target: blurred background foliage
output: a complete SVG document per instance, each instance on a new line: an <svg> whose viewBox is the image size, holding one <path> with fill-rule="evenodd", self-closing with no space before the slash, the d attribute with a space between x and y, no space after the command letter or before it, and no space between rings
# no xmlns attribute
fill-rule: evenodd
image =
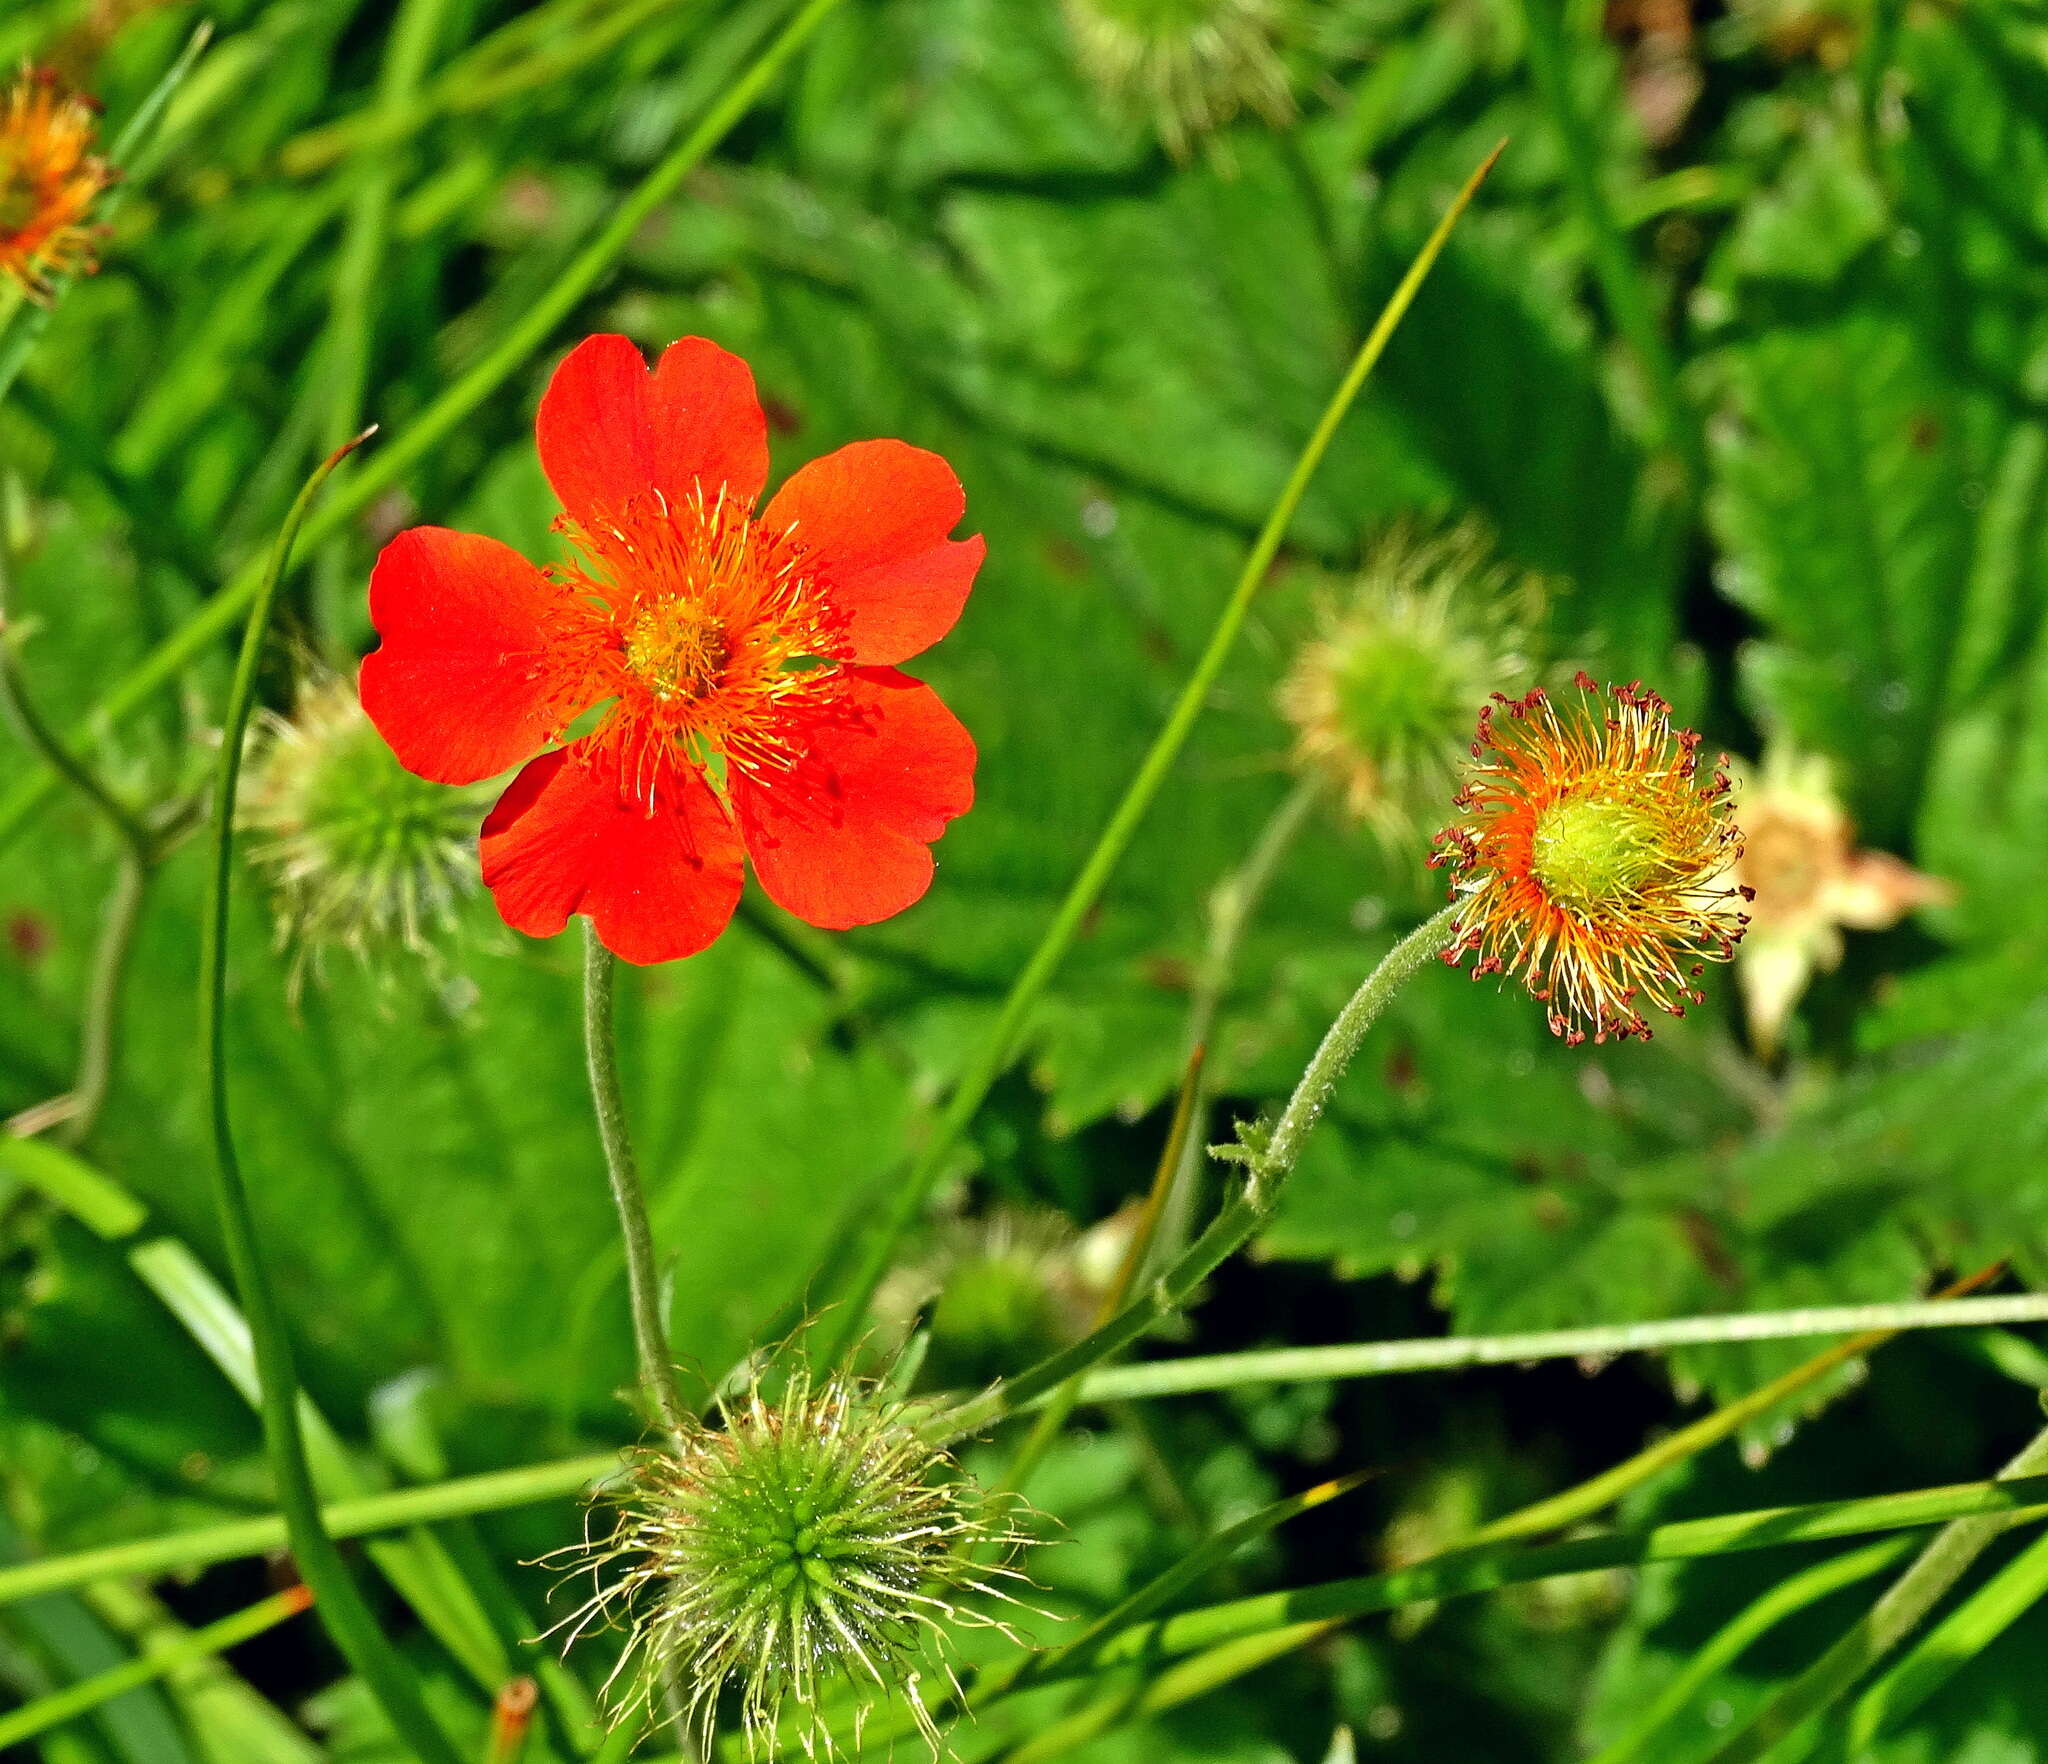
<svg viewBox="0 0 2048 1764"><path fill-rule="evenodd" d="M1293 456L1377 307L1463 175L1503 135L1510 146L1329 456L1190 752L1032 1024L884 1315L938 1290L939 1365L976 1378L1067 1329L1103 1270L1097 1228L1143 1193L1183 1066L1215 894L1294 786L1278 688L1314 626L1315 601L1400 524L1478 523L1500 559L1549 583L1546 651L1653 684L1743 761L1781 746L1825 759L1858 838L1951 888L1815 977L1772 1049L1753 1036L1731 978L1648 1047L1563 1049L1522 997L1425 976L1368 1048L1253 1262L1227 1269L1180 1344L1204 1350L1906 1297L2000 1257L2030 1287L2048 1275L2048 8L1846 1L1307 0L1260 10L1290 100L1189 140L1088 77L1085 0L851 0L528 369L294 579L268 699L361 654L374 549L413 519L490 532L551 555L530 414L552 360L587 331L709 335L751 360L769 408L777 474L854 436L901 435L953 461L990 559L960 630L925 662L982 747L978 807L946 836L931 897L891 925L821 944L765 908L698 960L643 976L620 1024L681 1353L714 1373L792 1319L839 1237L895 1176L1161 721ZM783 0L216 0L217 32L103 245L0 410L0 494L24 666L44 706L76 715L267 542L309 463L369 419L394 433L487 349L787 14ZM515 1465L628 1438L624 1285L576 1048L572 951L515 939L474 899L430 961L323 962L295 999L251 872L234 955L233 1037L244 1149L316 1403L388 1475ZM1370 1465L1373 1485L1237 1562L1212 1593L1408 1561L1796 1361L1787 1345L1682 1351L1663 1361L1240 1393L1083 1418L1036 1491L1071 1534L1037 1569L1059 1609L1099 1610L1199 1534L1319 1475ZM1714 1629L1785 1570L1746 1558L1551 1586L1356 1630L1087 1750L1087 1758L1320 1759L1341 1722L1367 1758L1570 1759L1613 1737ZM0 1451L13 1548L61 1550L266 1504L253 1422L116 1246L0 1174ZM1214 1137L1286 1088L1337 1003L1433 893L1422 844L1379 838L1328 797L1313 808L1244 936L1208 1048ZM1643 1502L1662 1517L1982 1475L2034 1415L2023 1343L1972 1337L1897 1345L1802 1424L1752 1436ZM86 1151L216 1268L193 1034L198 852L168 865L136 952L125 1061ZM56 799L0 853L0 1113L64 1089L114 842L75 801ZM49 62L126 118L203 13L147 0L8 0L0 63ZM299 1759L307 1740L216 1682L135 1698L47 1743L55 1760ZM2044 1627L2022 1622L1886 1745L1886 1762L2036 1757ZM223 643L103 742L108 775L138 800L174 802L202 784L230 656ZM148 1614L98 1597L0 1611L0 1676L26 1692L126 1646ZM304 1637L237 1657L250 1682L351 1759L383 1755L368 1713ZM1694 1758L1804 1655L1774 1641L1717 1673L1664 1756ZM248 1602L261 1578L247 1566L156 1589L189 1622ZM572 1535L566 1506L491 1524L488 1553L508 1564Z"/></svg>

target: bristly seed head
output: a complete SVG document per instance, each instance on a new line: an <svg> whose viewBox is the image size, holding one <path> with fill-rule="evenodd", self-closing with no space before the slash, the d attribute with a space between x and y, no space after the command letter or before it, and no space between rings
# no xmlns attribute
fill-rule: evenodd
<svg viewBox="0 0 2048 1764"><path fill-rule="evenodd" d="M1026 1539L1005 1511L963 1479L949 1455L921 1434L922 1410L886 1397L862 1380L799 1374L772 1400L757 1386L721 1409L715 1423L639 1451L608 1534L567 1553L595 1590L567 1624L570 1641L597 1620L625 1630L626 1646L605 1690L614 1718L658 1709L665 1677L680 1678L687 1721L707 1755L722 1694L734 1691L749 1755L775 1755L779 1739L794 1742L807 1757L832 1756L837 1748L819 1696L836 1688L855 1696L854 1736L875 1702L901 1696L936 1752L939 1738L919 1692L919 1666L943 1662L947 1634L958 1625L1006 1626L987 1606L1016 1605L1004 1585L1022 1578L1007 1563Z"/></svg>
<svg viewBox="0 0 2048 1764"><path fill-rule="evenodd" d="M1295 729L1294 762L1341 790L1344 808L1390 847L1406 851L1455 787L1469 739L1472 707L1494 690L1521 690L1541 677L1542 625L1551 590L1543 579L1503 563L1480 527L1470 523L1433 533L1398 525L1372 547L1354 580L1317 597L1315 633L1301 648L1278 693L1279 708Z"/></svg>
<svg viewBox="0 0 2048 1764"><path fill-rule="evenodd" d="M1297 18L1297 0L1063 0L1078 63L1111 103L1147 119L1172 157L1187 160L1196 141L1249 110L1279 127L1292 119L1295 104L1281 45Z"/></svg>
<svg viewBox="0 0 2048 1764"><path fill-rule="evenodd" d="M1549 1026L1569 1042L1650 1035L1645 1007L1680 1016L1703 996L1692 983L1705 961L1730 959L1749 919L1739 907L1750 891L1725 879L1743 844L1731 817L1725 758L1705 783L1699 777L1696 733L1671 729L1669 705L1638 683L1610 688L1604 706L1596 683L1581 673L1578 700L1561 712L1540 689L1517 699L1499 695L1481 714L1469 780L1455 799L1462 819L1438 834L1431 864L1453 871L1452 899L1462 901L1446 961L1477 953L1474 974L1511 973L1549 1007Z"/></svg>
<svg viewBox="0 0 2048 1764"><path fill-rule="evenodd" d="M447 922L461 898L476 888L475 843L490 796L486 788L453 789L421 779L402 767L364 712L351 682L329 676L306 685L289 717L266 715L252 749L238 810L251 861L268 875L273 887L281 945L293 950L293 991L330 948L345 948L364 962L396 954L430 955L433 932Z"/></svg>

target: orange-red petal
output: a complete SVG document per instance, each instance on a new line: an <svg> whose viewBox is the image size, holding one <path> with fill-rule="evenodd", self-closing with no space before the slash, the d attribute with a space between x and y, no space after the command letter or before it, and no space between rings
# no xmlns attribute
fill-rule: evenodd
<svg viewBox="0 0 2048 1764"><path fill-rule="evenodd" d="M792 771L763 784L735 771L730 782L732 801L757 875L769 896L795 915L825 929L844 929L889 917L913 904L927 889L935 868L929 846L972 801L976 747L965 729L929 687L890 668L853 668L840 710L804 732L804 757Z"/></svg>
<svg viewBox="0 0 2048 1764"><path fill-rule="evenodd" d="M956 542L947 538L965 512L965 493L949 465L934 453L892 439L853 443L798 469L778 491L761 519L773 531L792 528L835 607L849 621L850 659L863 664L894 664L917 654L947 634L959 617L987 547L980 535Z"/></svg>
<svg viewBox="0 0 2048 1764"><path fill-rule="evenodd" d="M554 936L577 914L589 916L603 945L627 961L645 965L688 957L708 946L725 928L740 897L743 879L743 848L724 808L696 769L678 763L658 787L652 807L623 787L615 756L584 741L540 756L520 773L488 816L481 833L482 876L507 924L533 937Z"/></svg>
<svg viewBox="0 0 2048 1764"><path fill-rule="evenodd" d="M403 765L425 779L463 785L495 776L528 758L580 704L567 702L581 683L549 668L546 618L560 595L533 564L499 541L433 526L403 531L386 545L373 568L369 593L371 618L383 642L361 664L360 690L363 707Z"/></svg>
<svg viewBox="0 0 2048 1764"><path fill-rule="evenodd" d="M721 494L750 508L765 484L768 466L766 422L747 363L704 338L686 337L668 348L650 372L638 348L624 336L600 333L581 342L558 366L541 401L537 418L537 444L544 471L570 517L587 526L617 518L629 499L655 492L677 504L699 489L708 503Z"/></svg>

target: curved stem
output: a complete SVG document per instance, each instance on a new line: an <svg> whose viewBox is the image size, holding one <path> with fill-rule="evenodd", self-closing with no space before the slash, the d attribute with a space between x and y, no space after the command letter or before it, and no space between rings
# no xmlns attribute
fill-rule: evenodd
<svg viewBox="0 0 2048 1764"><path fill-rule="evenodd" d="M629 1300L642 1380L671 1435L683 1433L689 1414L676 1384L660 1300L659 1276L643 1189L629 1135L618 1072L614 1018L616 959L600 942L587 917L584 921L584 1026L585 1050L595 1112L625 1252Z"/></svg>
<svg viewBox="0 0 2048 1764"><path fill-rule="evenodd" d="M1235 1187L1204 1233L1137 1299L1081 1341L934 1419L949 1440L970 1435L1012 1414L1140 1337L1160 1320L1183 1306L1212 1272L1247 1241L1267 1219L1280 1188L1361 1040L1403 983L1449 945L1456 906L1443 909L1396 944L1367 977L1336 1018L1304 1072L1270 1136L1244 1156L1246 1180Z"/></svg>
<svg viewBox="0 0 2048 1764"><path fill-rule="evenodd" d="M225 1013L237 787L257 675L276 595L293 544L320 486L357 442L332 454L308 479L281 529L250 611L224 718L214 818L213 858L202 925L200 1035L215 1156L215 1197L230 1262L255 1351L264 1438L292 1551L330 1633L407 1748L425 1764L459 1764L458 1756L430 1714L408 1667L379 1626L323 1522L306 1457L293 1356L274 1285L262 1254L247 1185L234 1146L228 1088Z"/></svg>
<svg viewBox="0 0 2048 1764"><path fill-rule="evenodd" d="M119 1036L120 1010L128 957L148 889L168 836L159 837L62 739L35 707L5 628L6 560L0 556L0 708L23 741L106 820L124 846L121 867L105 910L83 1013L78 1067L69 1096L31 1112L48 1120L62 1110L61 1142L75 1145L87 1136L109 1092Z"/></svg>
<svg viewBox="0 0 2048 1764"><path fill-rule="evenodd" d="M1243 864L1220 882L1210 897L1208 939L1192 993L1186 1036L1190 1057L1208 1050L1213 1040L1244 933L1325 788L1322 778L1312 775L1300 779L1262 828ZM1195 1200L1195 1184L1205 1153L1205 1133L1196 1130L1185 1135L1167 1199L1158 1244L1168 1253L1184 1241ZM1206 1064L1196 1070L1189 1106L1193 1121L1204 1121L1209 1097Z"/></svg>
<svg viewBox="0 0 2048 1764"><path fill-rule="evenodd" d="M76 1144L88 1135L109 1094L120 1042L121 1013L128 963L155 864L139 850L126 851L106 907L85 1005L78 1067L71 1095L71 1110L58 1135L65 1143Z"/></svg>
<svg viewBox="0 0 2048 1764"><path fill-rule="evenodd" d="M1333 437L1418 293L1455 225L1505 146L1504 140L1467 179L1385 305L1311 434L1259 534L1189 680L1035 949L1014 981L982 1045L960 1079L933 1131L893 1195L819 1349L828 1360L842 1358L858 1337L874 1293L964 1132L1007 1065L1027 1018L1101 894L1177 760L1226 662L1249 610Z"/></svg>

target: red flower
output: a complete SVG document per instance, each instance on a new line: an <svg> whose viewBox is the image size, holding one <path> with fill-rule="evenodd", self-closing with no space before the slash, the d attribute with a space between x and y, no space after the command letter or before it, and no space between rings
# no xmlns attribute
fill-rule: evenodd
<svg viewBox="0 0 2048 1764"><path fill-rule="evenodd" d="M428 526L402 532L381 553L370 580L370 612L383 643L361 666L361 702L405 767L436 782L471 784L527 761L481 828L482 875L507 923L532 936L554 935L580 912L614 953L640 964L691 956L718 937L738 903L746 857L771 898L811 924L838 930L888 917L918 900L934 873L929 845L971 804L975 744L934 692L894 667L939 640L956 622L986 549L982 538L948 539L964 511L963 489L940 457L894 440L857 442L799 469L757 516L754 508L767 475L766 423L746 364L701 337L675 343L652 371L625 337L591 336L560 364L541 402L536 430L541 463L566 512L555 522L582 560L541 570L498 541ZM594 706L599 718L579 739L554 746Z"/></svg>

